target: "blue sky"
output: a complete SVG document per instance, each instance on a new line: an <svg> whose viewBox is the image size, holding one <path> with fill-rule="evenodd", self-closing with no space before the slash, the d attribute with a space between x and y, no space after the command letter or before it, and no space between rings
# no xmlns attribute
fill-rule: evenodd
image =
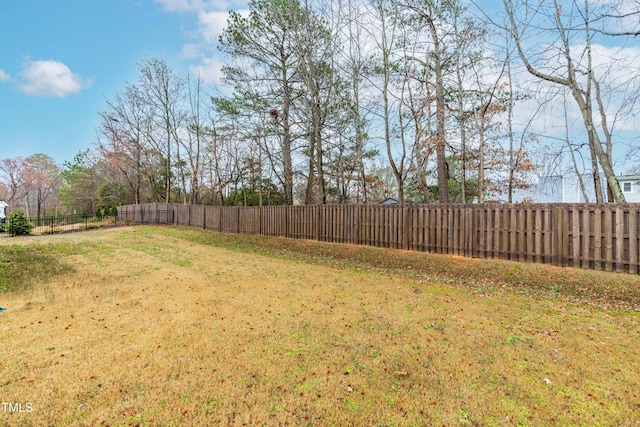
<svg viewBox="0 0 640 427"><path fill-rule="evenodd" d="M214 69L215 61L210 60L217 35L225 21L227 9L237 9L233 4L219 1L191 0L13 0L0 2L0 154L0 158L24 157L40 152L50 155L59 163L72 159L79 151L93 146L98 119L97 112L104 108L106 99L137 78L137 62L147 56L163 57L179 73L193 68L206 72L207 67Z"/></svg>

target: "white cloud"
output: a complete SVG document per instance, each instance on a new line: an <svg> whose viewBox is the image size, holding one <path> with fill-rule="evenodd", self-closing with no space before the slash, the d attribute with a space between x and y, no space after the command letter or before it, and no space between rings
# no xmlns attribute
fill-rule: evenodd
<svg viewBox="0 0 640 427"><path fill-rule="evenodd" d="M185 12L190 11L197 10L197 5L195 4L201 2L190 0L154 0L158 3L162 5L165 11L172 12Z"/></svg>
<svg viewBox="0 0 640 427"><path fill-rule="evenodd" d="M222 33L227 24L228 12L214 11L209 12L203 12L199 13L198 19L200 26L200 33L206 43L210 43L217 40L218 36Z"/></svg>
<svg viewBox="0 0 640 427"><path fill-rule="evenodd" d="M91 86L92 81L77 74L72 73L68 66L58 61L52 60L47 60L43 61L29 61L21 73L21 82L18 86L19 90L26 94L34 96L50 96L62 98L68 95L78 93L83 89Z"/></svg>
<svg viewBox="0 0 640 427"><path fill-rule="evenodd" d="M10 80L10 76L2 69L0 69L0 82L2 82Z"/></svg>
<svg viewBox="0 0 640 427"><path fill-rule="evenodd" d="M184 45L181 52L181 57L188 60L195 59L201 56L200 50L198 46L196 44L190 43Z"/></svg>
<svg viewBox="0 0 640 427"><path fill-rule="evenodd" d="M187 35L189 42L183 45L180 55L183 59L194 62L188 69L192 74L200 76L205 83L219 85L222 77L221 69L224 64L219 57L212 55L219 38L227 26L227 21L229 14L229 10L234 10L246 17L250 15L247 6L248 0L154 0L155 3L161 5L164 11L168 13L180 13L191 14L197 20L192 27L193 31L188 31Z"/></svg>
<svg viewBox="0 0 640 427"><path fill-rule="evenodd" d="M224 10L228 9L229 5L228 1L222 0L154 0L158 3L162 5L165 11L170 12L203 12L214 9L217 10Z"/></svg>
<svg viewBox="0 0 640 427"><path fill-rule="evenodd" d="M200 77L205 83L219 85L221 81L222 74L221 69L224 64L218 57L214 57L210 58L203 58L202 63L198 65L194 65L190 67L190 72L195 75Z"/></svg>
<svg viewBox="0 0 640 427"><path fill-rule="evenodd" d="M197 29L194 33L203 42L209 44L216 42L218 37L223 31L226 26L230 8L237 10L237 6L246 8L246 0L155 0L154 1L162 6L164 11L172 13L191 13L196 15L198 20ZM248 16L248 10L238 10L244 16Z"/></svg>

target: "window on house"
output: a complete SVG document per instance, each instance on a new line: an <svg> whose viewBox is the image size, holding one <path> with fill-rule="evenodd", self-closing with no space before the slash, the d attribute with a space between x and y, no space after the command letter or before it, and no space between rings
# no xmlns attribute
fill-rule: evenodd
<svg viewBox="0 0 640 427"><path fill-rule="evenodd" d="M623 191L626 192L631 192L631 184L630 182L626 182L624 183L623 184Z"/></svg>

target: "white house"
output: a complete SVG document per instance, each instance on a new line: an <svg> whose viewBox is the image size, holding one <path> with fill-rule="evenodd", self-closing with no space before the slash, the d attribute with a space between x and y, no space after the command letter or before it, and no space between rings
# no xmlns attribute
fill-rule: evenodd
<svg viewBox="0 0 640 427"><path fill-rule="evenodd" d="M547 176L539 177L537 183L527 190L519 190L514 193L514 202L520 202L526 200L536 203L584 203L588 201L595 204L595 187L592 173L585 173L581 176L585 189L587 200L585 198L580 186L577 174L571 170L567 170L563 175ZM627 203L640 203L640 175L630 176L617 176L625 197ZM606 188L606 182L602 174L600 178L602 188ZM605 193L605 200L607 196Z"/></svg>
<svg viewBox="0 0 640 427"><path fill-rule="evenodd" d="M0 220L2 220L6 219L6 209L9 205L5 202L2 200L0 200Z"/></svg>
<svg viewBox="0 0 640 427"><path fill-rule="evenodd" d="M618 180L622 189L624 195L627 202L632 203L636 203L640 202L640 176L636 175L630 175L626 176L622 176L618 177Z"/></svg>
<svg viewBox="0 0 640 427"><path fill-rule="evenodd" d="M583 183L587 198L586 199L580 186L578 176L573 169L569 169L562 175L562 203L583 203L587 202L594 203L596 202L596 193L593 173L584 173L580 175ZM606 188L606 182L601 173L600 180L600 185L603 189ZM605 193L605 199L607 197Z"/></svg>

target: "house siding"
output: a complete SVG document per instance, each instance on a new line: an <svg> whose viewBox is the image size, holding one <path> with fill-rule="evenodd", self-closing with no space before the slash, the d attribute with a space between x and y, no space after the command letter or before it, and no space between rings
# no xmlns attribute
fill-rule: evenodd
<svg viewBox="0 0 640 427"><path fill-rule="evenodd" d="M617 178L618 179L623 190L623 193L627 202L632 203L640 203L640 176L622 176ZM626 186L629 187L629 191L625 191L625 184L629 184Z"/></svg>
<svg viewBox="0 0 640 427"><path fill-rule="evenodd" d="M576 174L572 172L568 172L563 175L539 177L538 182L529 189L517 191L514 195L514 202L530 201L534 203L596 203L595 188L593 174L589 173L582 175L582 180L585 186L586 200L581 190L578 178ZM624 190L626 182L628 185L629 191L622 191L628 203L640 203L640 176L620 176L618 178L621 188ZM601 181L602 188L606 188L606 182L602 176ZM608 197L605 193L605 203Z"/></svg>

